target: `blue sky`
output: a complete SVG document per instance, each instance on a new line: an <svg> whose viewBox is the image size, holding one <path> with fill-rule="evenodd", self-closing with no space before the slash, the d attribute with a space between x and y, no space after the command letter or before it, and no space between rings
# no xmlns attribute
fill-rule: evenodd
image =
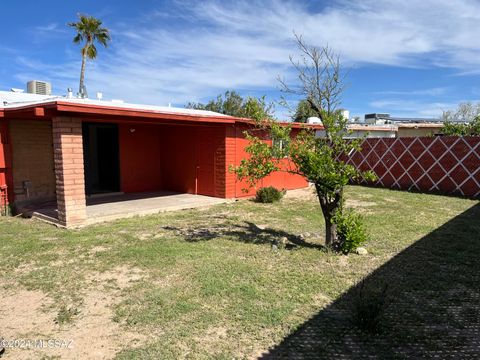
<svg viewBox="0 0 480 360"><path fill-rule="evenodd" d="M55 1L22 0L2 2L0 56L0 89L6 90L12 87L24 88L27 80L34 79L52 81L55 94L65 94L68 87L77 88L80 66L80 48L72 43L73 31L66 26L66 22L75 21L78 11L101 18L111 31L113 40L108 50L101 50L97 60L87 64L86 83L90 96L101 90L107 100L113 98L133 102L161 105L171 104L181 106L190 101L205 101L226 90L233 89L245 95L266 95L269 100L279 99L277 76L283 76L290 84L295 84L295 74L289 63L289 55L297 55L292 31L302 35L309 44L316 46L329 45L339 53L348 72L348 88L344 95L343 107L349 109L353 116L371 112L387 112L397 116L434 117L462 102L480 100L480 0L445 0L401 1L391 0L281 1L275 0L253 1L157 1L149 0L133 1L109 0ZM288 118L288 111L277 105L277 117Z"/></svg>

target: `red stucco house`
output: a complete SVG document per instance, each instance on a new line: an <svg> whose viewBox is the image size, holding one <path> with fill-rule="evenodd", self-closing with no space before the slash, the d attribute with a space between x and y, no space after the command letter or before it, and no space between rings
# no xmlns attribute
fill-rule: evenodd
<svg viewBox="0 0 480 360"><path fill-rule="evenodd" d="M59 223L67 227L80 225L86 220L86 198L92 194L117 192L132 193L162 190L224 198L238 198L252 195L252 191L246 193L241 190L245 188L229 170L229 166L238 164L245 155L246 141L242 133L252 125L249 121L212 112L166 107L145 106L113 102L26 94L19 94L14 97L10 92L0 92L0 162L0 191L10 204L17 206L38 202L56 200ZM292 189L305 187L308 183L299 176L278 172L264 180L262 185L273 185L279 188Z"/></svg>

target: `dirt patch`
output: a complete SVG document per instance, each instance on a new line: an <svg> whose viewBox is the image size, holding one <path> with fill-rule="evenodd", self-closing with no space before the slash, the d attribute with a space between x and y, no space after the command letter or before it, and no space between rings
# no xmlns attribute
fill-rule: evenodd
<svg viewBox="0 0 480 360"><path fill-rule="evenodd" d="M22 263L24 264L20 264L17 268L15 268L14 272L16 276L20 276L20 275L29 273L37 269L37 268L34 263Z"/></svg>
<svg viewBox="0 0 480 360"><path fill-rule="evenodd" d="M152 284L161 288L167 288L173 286L178 286L184 284L185 282L184 278L179 274L172 274L162 277L156 277L151 280Z"/></svg>
<svg viewBox="0 0 480 360"><path fill-rule="evenodd" d="M356 194L356 196L363 198L370 198L374 196L371 194L357 191Z"/></svg>
<svg viewBox="0 0 480 360"><path fill-rule="evenodd" d="M323 307L330 303L332 300L331 298L326 295L322 293L316 293L312 298L312 304L317 307Z"/></svg>
<svg viewBox="0 0 480 360"><path fill-rule="evenodd" d="M353 199L347 199L346 201L346 205L347 207L358 208L362 208L371 207L377 205L377 203L373 202L357 200Z"/></svg>
<svg viewBox="0 0 480 360"><path fill-rule="evenodd" d="M303 199L301 200L315 199L316 195L314 192L314 187L310 186L306 188L287 191L287 192L284 197L284 198L289 199Z"/></svg>
<svg viewBox="0 0 480 360"><path fill-rule="evenodd" d="M142 234L138 234L137 236L139 240L145 240L149 239L154 235L150 233L140 233Z"/></svg>
<svg viewBox="0 0 480 360"><path fill-rule="evenodd" d="M94 255L98 253L105 252L111 249L110 247L102 246L95 246L89 250L89 253Z"/></svg>
<svg viewBox="0 0 480 360"><path fill-rule="evenodd" d="M120 266L111 270L99 273L95 273L89 274L86 278L87 281L93 284L100 286L107 284L112 284L117 285L118 289L123 289L128 287L145 277L145 273L141 269L128 267L129 266Z"/></svg>
<svg viewBox="0 0 480 360"><path fill-rule="evenodd" d="M211 327L207 329L204 333L200 335L195 337L195 341L199 344L201 344L204 350L214 357L213 355L218 351L219 345L223 342L229 342L228 335L228 329L224 327L220 327L214 326L216 327ZM190 350L189 348L185 354L186 356Z"/></svg>
<svg viewBox="0 0 480 360"><path fill-rule="evenodd" d="M303 189L299 189L288 191L285 196L286 199L309 200L313 200L317 201L316 195L312 186ZM359 200L349 198L346 201L346 205L355 208L362 208L371 207L377 204L375 202ZM358 196L366 199L372 196L368 194L358 194Z"/></svg>
<svg viewBox="0 0 480 360"><path fill-rule="evenodd" d="M339 256L338 259L338 263L341 267L345 267L349 266L349 257L347 256Z"/></svg>
<svg viewBox="0 0 480 360"><path fill-rule="evenodd" d="M127 331L119 324L113 321L113 307L119 300L120 290L125 288L144 277L142 270L126 267L121 267L102 273L92 273L87 276L88 285L83 295L83 301L77 308L78 314L74 316L72 323L61 325L57 324L58 308L49 297L40 291L18 290L9 292L0 298L0 316L2 323L0 335L7 340L22 339L32 339L47 340L51 339L66 340L65 344L70 344L68 348L55 348L29 349L7 348L3 358L8 359L40 359L46 356L56 356L62 359L112 359L121 349L139 346L148 339L145 335ZM117 286L112 289L112 282Z"/></svg>
<svg viewBox="0 0 480 360"><path fill-rule="evenodd" d="M18 291L2 290L2 295L0 299L1 334L5 339L22 338L40 328L50 328L54 323L54 315L46 313L44 309L51 305L52 301L42 291L34 291L22 290Z"/></svg>

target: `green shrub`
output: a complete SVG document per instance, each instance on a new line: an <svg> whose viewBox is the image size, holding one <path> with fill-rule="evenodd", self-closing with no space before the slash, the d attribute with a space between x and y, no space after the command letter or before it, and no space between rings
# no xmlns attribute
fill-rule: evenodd
<svg viewBox="0 0 480 360"><path fill-rule="evenodd" d="M256 195L256 201L262 203L271 203L279 201L283 196L284 192L279 190L272 186L268 186L270 187L264 187L257 190Z"/></svg>
<svg viewBox="0 0 480 360"><path fill-rule="evenodd" d="M55 323L60 325L72 323L74 319L75 316L79 315L79 313L80 313L78 309L74 307L67 307L66 305L62 305L57 315L54 320Z"/></svg>
<svg viewBox="0 0 480 360"><path fill-rule="evenodd" d="M337 232L341 245L341 249L343 253L347 254L354 250L366 241L368 237L363 221L363 219L360 215L355 213L351 209L346 211L342 211L337 214L334 219L334 222L337 226Z"/></svg>

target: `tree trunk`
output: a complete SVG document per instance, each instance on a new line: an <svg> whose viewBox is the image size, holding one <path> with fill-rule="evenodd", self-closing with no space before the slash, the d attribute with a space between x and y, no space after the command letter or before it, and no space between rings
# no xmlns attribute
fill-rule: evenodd
<svg viewBox="0 0 480 360"><path fill-rule="evenodd" d="M337 243L338 243L337 227L335 223L333 223L332 218L329 216L325 216L325 245L337 251L336 247L338 247Z"/></svg>
<svg viewBox="0 0 480 360"><path fill-rule="evenodd" d="M78 91L79 96L83 98L85 94L84 93L84 84L85 70L87 55L86 57L86 53L85 49L82 53L82 61L80 77L79 88L79 93Z"/></svg>
<svg viewBox="0 0 480 360"><path fill-rule="evenodd" d="M325 222L325 246L330 248L335 251L340 251L342 245L338 237L337 232L337 227L333 220L336 213L340 210L342 202L343 196L343 189L336 190L333 196L329 196L321 191L320 187L316 185L317 196L318 196Z"/></svg>

